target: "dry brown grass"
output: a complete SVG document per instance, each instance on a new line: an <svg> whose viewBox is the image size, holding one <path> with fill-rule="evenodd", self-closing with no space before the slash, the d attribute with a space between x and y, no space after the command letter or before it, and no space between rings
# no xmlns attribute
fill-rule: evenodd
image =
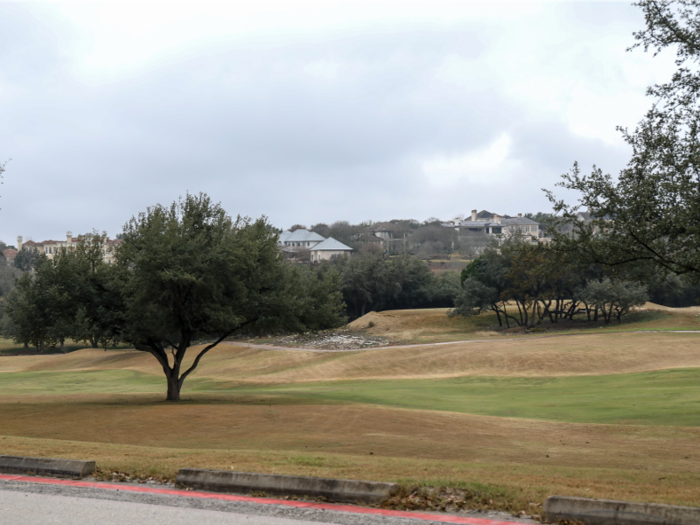
<svg viewBox="0 0 700 525"><path fill-rule="evenodd" d="M519 331L517 327L510 330L500 329L494 313L484 313L475 317L467 318L455 317L451 318L446 315L449 309L394 310L378 312L371 312L349 324L348 329L366 332L370 335L380 336L396 341L411 343L421 343L456 340L483 339L485 332L494 336L511 337L513 331ZM671 308L647 302L639 311L658 312L666 314L651 321L618 324L612 323L607 329L653 329L676 328L700 330L700 307ZM545 322L542 327L551 331L574 330L592 330L600 325L586 323L580 318L575 322L563 322L555 324ZM507 308L513 308L513 314L517 316L517 309L514 304Z"/></svg>
<svg viewBox="0 0 700 525"><path fill-rule="evenodd" d="M386 347L367 351L332 353L272 350L222 345L209 353L195 373L197 378L209 378L235 383L266 383L305 382L350 379L444 378L476 375L522 377L615 374L700 366L700 334L652 333L594 334L561 337L521 338L506 340L495 338L486 342L459 343L405 348ZM126 369L160 376L162 372L154 358L144 353L133 351L105 351L86 349L68 355L7 357L0 358L0 372L60 371Z"/></svg>
<svg viewBox="0 0 700 525"><path fill-rule="evenodd" d="M164 403L161 393L112 395L94 394L0 396L0 453L11 454L94 458L102 469L171 477L181 466L398 481L408 484L453 484L471 482L500 485L516 494L517 504L540 502L551 493L693 505L700 505L700 463L697 456L698 428L562 423L329 402L319 403L285 396L188 394L189 401L179 404ZM466 376L540 377L613 374L700 366L700 335L660 333L591 333L584 335L537 338L521 335L510 341L500 336L481 342L335 353L273 350L224 345L209 352L194 377L236 384L269 384L353 379L423 378ZM0 373L12 372L132 370L161 377L163 373L152 356L134 351L85 350L66 355L0 357ZM437 335L451 321L439 310L416 317L415 310L393 315L393 330L430 329ZM680 316L696 324L695 311Z"/></svg>
<svg viewBox="0 0 700 525"><path fill-rule="evenodd" d="M0 441L2 453L94 458L102 469L171 477L181 466L398 481L407 484L478 482L514 489L525 500L541 502L550 493L586 496L696 504L700 501L700 462L696 459L700 429L688 428L571 424L407 410L356 405L269 405L266 398L251 397L232 402L210 397L179 405L166 404L148 395L90 396L47 401L43 398L2 399L0 410L4 436Z"/></svg>

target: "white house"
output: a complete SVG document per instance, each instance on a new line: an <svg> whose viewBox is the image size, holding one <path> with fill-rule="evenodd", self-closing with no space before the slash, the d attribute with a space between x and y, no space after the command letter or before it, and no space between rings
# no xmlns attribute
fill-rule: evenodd
<svg viewBox="0 0 700 525"><path fill-rule="evenodd" d="M325 240L325 238L318 234L304 229L298 229L292 232L286 231L279 235L278 244L286 251L312 250L312 248Z"/></svg>
<svg viewBox="0 0 700 525"><path fill-rule="evenodd" d="M319 262L324 260L328 260L349 255L353 250L349 247L332 238L329 238L314 246L310 251L310 258L311 262Z"/></svg>
<svg viewBox="0 0 700 525"><path fill-rule="evenodd" d="M517 217L503 216L493 214L485 210L477 214L477 210L472 210L471 216L466 219L461 221L456 225L452 222L443 224L447 227L454 227L461 238L468 238L498 236L504 238L508 238L518 235L532 242L536 242L540 236L540 228L537 222L524 217L519 213Z"/></svg>

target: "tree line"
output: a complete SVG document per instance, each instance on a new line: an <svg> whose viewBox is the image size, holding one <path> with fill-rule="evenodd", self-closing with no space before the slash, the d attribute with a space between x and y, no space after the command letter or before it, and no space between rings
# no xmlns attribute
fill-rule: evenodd
<svg viewBox="0 0 700 525"><path fill-rule="evenodd" d="M494 311L500 326L524 326L530 328L545 321L552 323L583 316L587 321L604 321L607 325L614 319L618 321L634 307L644 305L649 299L649 283L644 283L638 271L614 271L586 260L573 257L558 245L532 244L515 241L507 241L499 246L489 246L482 255L467 266L461 274L462 288L455 300L455 307L448 315L474 316L486 311Z"/></svg>
<svg viewBox="0 0 700 525"><path fill-rule="evenodd" d="M26 272L17 279L14 289L3 299L5 333L21 343L43 348L49 345L61 348L68 338L106 347L121 342L154 356L162 368L167 380L167 400L179 400L183 382L196 368L204 355L227 338L239 333L297 332L337 327L346 322L338 272L287 264L277 244L277 234L265 219L232 218L206 195L187 196L168 207L157 205L134 217L125 225L116 264L104 264L102 256L104 237L97 235L83 237L75 250L61 250L52 260L40 255L33 272ZM192 365L182 367L187 353L193 345L199 345Z"/></svg>

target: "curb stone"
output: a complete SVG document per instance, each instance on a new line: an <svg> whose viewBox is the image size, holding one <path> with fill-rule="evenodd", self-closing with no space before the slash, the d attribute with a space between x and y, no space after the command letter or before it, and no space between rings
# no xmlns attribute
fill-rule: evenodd
<svg viewBox="0 0 700 525"><path fill-rule="evenodd" d="M0 472L10 474L23 474L40 475L64 478L83 478L89 476L95 471L96 465L95 461L89 461L66 459L42 458L14 456L6 456L0 456Z"/></svg>
<svg viewBox="0 0 700 525"><path fill-rule="evenodd" d="M180 469L176 478L176 485L201 490L208 490L218 492L236 492L240 493L263 492L272 495L284 496L288 495L322 497L332 501L349 502L378 503L387 498L398 488L397 484L392 483L297 476L266 474L198 469Z"/></svg>
<svg viewBox="0 0 700 525"><path fill-rule="evenodd" d="M658 504L557 496L549 496L545 502L543 509L543 513L548 520L555 522L559 520L575 520L588 525L696 525L700 523L700 507L689 507Z"/></svg>

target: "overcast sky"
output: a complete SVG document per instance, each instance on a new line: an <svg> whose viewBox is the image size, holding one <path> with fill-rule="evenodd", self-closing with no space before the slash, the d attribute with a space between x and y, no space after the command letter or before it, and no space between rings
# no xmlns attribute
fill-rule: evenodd
<svg viewBox="0 0 700 525"><path fill-rule="evenodd" d="M644 87L670 77L674 56L624 51L633 43L632 32L644 27L640 10L626 2L518 3L335 3L327 1L231 4L173 3L40 4L0 3L0 161L10 158L0 193L0 239L13 245L18 234L38 241L98 229L114 236L131 216L156 203L168 204L187 192L206 192L232 215L267 216L276 226L401 218L452 218L476 208L506 215L552 209L540 188L551 188L576 160L588 171L594 163L612 174L624 166L630 153L614 126L634 126L650 104Z"/></svg>

